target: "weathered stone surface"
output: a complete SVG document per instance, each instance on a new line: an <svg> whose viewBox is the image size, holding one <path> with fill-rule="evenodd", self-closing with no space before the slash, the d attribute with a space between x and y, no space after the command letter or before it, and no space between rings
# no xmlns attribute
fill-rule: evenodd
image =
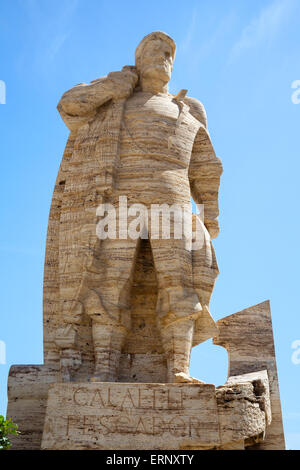
<svg viewBox="0 0 300 470"><path fill-rule="evenodd" d="M145 38L136 49L136 66L125 66L120 72L113 72L88 84L80 84L65 93L58 104L58 110L71 131L57 179L50 212L46 252L44 283L44 348L46 365L60 362L64 380L87 381L93 376L102 381L174 382L174 373L188 373L190 348L216 335L216 327L209 311L210 297L219 271L211 240L218 235L218 191L222 166L214 151L206 125L206 113L200 101L186 96L186 89L174 95L167 92L176 48L174 41L164 33L156 32ZM148 210L155 204L190 206L191 194L197 203L204 204L204 222L198 221L203 238L197 250L191 250L190 241L186 235L177 240L172 232L170 239L154 238L152 223L148 222L148 240L124 238L99 240L96 234L96 210L100 203L108 203L120 209L120 197L127 198L128 204L143 204ZM72 344L61 337L63 332L69 330L74 331ZM197 219L189 222L196 227Z"/></svg>
<svg viewBox="0 0 300 470"><path fill-rule="evenodd" d="M215 322L209 313L209 302L219 270L211 240L218 235L218 194L222 165L213 148L207 128L206 113L200 101L187 95L187 89L171 95L168 89L176 48L174 41L166 33L156 32L144 37L136 51L136 64L111 73L88 84L79 84L63 94L57 108L70 132L54 190L49 218L44 275L44 366L15 366L11 368L8 387L8 416L18 423L22 434L14 440L15 448L34 449L42 448L85 449L199 449L284 448L284 442L270 311L264 303ZM225 385L217 388L189 376L190 348L212 337L228 350L230 358L230 377ZM110 207L116 211L116 236L101 237L98 221ZM170 233L166 235L151 219L153 205L170 209ZM133 220L132 207L150 214L150 219L140 220L138 237L131 236L129 229ZM191 215L190 197L205 210L202 219L195 215L185 219L185 209ZM184 219L184 230L179 236L173 223L178 215L178 207ZM121 210L125 201L126 215Z"/></svg>
<svg viewBox="0 0 300 470"><path fill-rule="evenodd" d="M54 383L58 383L60 375L58 367L54 367L42 365L22 365L10 367L8 382L8 398L7 417L12 418L14 422L18 424L21 434L17 436L10 437L14 450L29 449L35 450L40 449L43 431L49 386Z"/></svg>
<svg viewBox="0 0 300 470"><path fill-rule="evenodd" d="M81 448L115 449L172 449L179 448L181 443L194 440L205 445L213 443L217 444L219 438L214 389L213 385L198 386L194 385L144 384L98 383L68 384L56 385L50 389L43 439L42 448L55 449ZM206 421L205 429L200 425Z"/></svg>
<svg viewBox="0 0 300 470"><path fill-rule="evenodd" d="M42 445L44 449L195 449L229 448L235 447L237 442L244 447L247 440L260 438L266 427L266 409L269 409L268 380L266 370L243 378L240 383L229 384L215 389L214 385L206 384L143 384L97 383L58 384L50 387ZM260 393L263 388L263 397Z"/></svg>
<svg viewBox="0 0 300 470"><path fill-rule="evenodd" d="M178 373L176 374L175 375L175 383L188 383L192 384L193 383L203 384L206 383L200 380L183 373Z"/></svg>
<svg viewBox="0 0 300 470"><path fill-rule="evenodd" d="M253 440L263 440L266 428L271 422L271 416L269 386L267 370L254 373L229 378L225 385L217 388L216 393L220 427L220 434L222 437L222 443L226 445L244 440L246 445Z"/></svg>
<svg viewBox="0 0 300 470"><path fill-rule="evenodd" d="M246 340L242 347L246 353L241 354L238 349L232 348L233 354L229 354L229 366L231 375L224 386L220 386L215 390L214 385L185 383L194 379L184 374L178 374L175 379L184 381L177 385L183 387L183 393L186 386L207 386L207 390L213 390L219 430L219 440L208 443L200 439L183 439L180 443L180 448L191 449L237 449L284 448L280 403L278 393L278 383L274 372L275 356L270 337L268 343L269 350L263 362L264 351L259 348L256 336L255 345L251 347L253 340L248 338L247 330L257 335L253 324L269 338L270 316L268 301L225 318L219 321L219 337L213 340L218 344L225 344L230 352L230 342L236 338L236 346L242 334ZM40 448L46 409L46 404L49 387L52 385L48 400L47 413L48 428L45 428L44 446L57 447L66 445L55 442L56 432L51 418L59 412L61 420L66 420L65 409L65 400L71 390L89 390L89 386L94 386L92 391L100 401L97 390L104 391L108 397L107 387L122 386L123 399L127 389L133 390L131 395L127 394L126 402L137 393L136 385L144 390L160 389L167 390L168 384L124 384L74 383L69 390L67 384L57 384L61 379L60 369L47 366L15 366L11 368L9 380L9 403L7 415L19 423L22 435L14 440L15 448ZM82 426L82 416L86 416L86 424L90 422L88 416L101 414L98 404L95 412L96 401L83 405L89 409L82 410L77 399L77 403L68 400L69 410L75 421ZM68 441L65 448L72 448L78 446L82 448L110 448L109 439L112 435L106 437L104 442L93 438L87 444L86 435L82 441L82 434L78 431L78 442ZM203 417L203 407L207 408L206 400L208 395L202 394L205 399L198 401L199 410L192 415L199 418L203 430L207 421ZM152 448L153 442L142 438L146 433L141 432L138 448ZM121 416L124 411L115 407L116 416ZM136 399L131 402L133 415L137 403ZM165 434L161 445L161 449L166 448ZM258 370L263 364L268 368L264 371ZM165 410L169 406L165 403L161 408ZM123 438L123 434L119 445L123 447ZM171 429L170 436L178 431ZM272 409L276 410L272 421ZM189 400L185 404L189 410ZM61 442L63 436L57 434ZM109 410L103 406L105 413ZM262 334L259 340L264 341ZM147 411L151 415L151 407ZM87 436L92 437L90 431ZM117 439L113 435L113 442Z"/></svg>
<svg viewBox="0 0 300 470"><path fill-rule="evenodd" d="M270 307L269 301L266 301L221 319L217 323L219 334L214 338L213 342L227 349L229 357L229 373L232 381L234 375L238 381L241 375L265 369L268 371L268 376L270 387L270 396L272 415L272 422L266 431L265 440L252 448L267 449L284 449L285 445L278 380L276 362Z"/></svg>

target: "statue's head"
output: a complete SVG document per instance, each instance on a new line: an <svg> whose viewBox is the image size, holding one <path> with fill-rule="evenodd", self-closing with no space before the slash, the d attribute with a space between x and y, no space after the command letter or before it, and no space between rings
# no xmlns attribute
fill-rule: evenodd
<svg viewBox="0 0 300 470"><path fill-rule="evenodd" d="M147 78L158 79L166 82L170 81L176 49L176 45L172 38L165 33L158 31L149 34L142 39L135 51L135 63L140 77Z"/></svg>

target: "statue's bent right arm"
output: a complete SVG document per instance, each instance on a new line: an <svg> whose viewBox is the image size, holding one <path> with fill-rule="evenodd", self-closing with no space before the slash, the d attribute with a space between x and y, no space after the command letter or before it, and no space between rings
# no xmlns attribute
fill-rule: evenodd
<svg viewBox="0 0 300 470"><path fill-rule="evenodd" d="M96 115L97 109L108 101L126 98L130 96L138 80L138 76L134 67L128 66L124 66L122 71L112 72L106 76L93 81L90 84L82 83L65 92L59 102L57 108L62 118L67 126L71 131L75 131L85 123L91 120Z"/></svg>

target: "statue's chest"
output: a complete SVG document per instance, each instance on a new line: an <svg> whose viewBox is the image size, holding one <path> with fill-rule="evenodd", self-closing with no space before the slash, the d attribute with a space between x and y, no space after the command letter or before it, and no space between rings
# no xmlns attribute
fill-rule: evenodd
<svg viewBox="0 0 300 470"><path fill-rule="evenodd" d="M138 94L134 95L126 102L125 109L125 118L129 121L141 120L144 124L149 125L164 121L170 125L175 125L180 113L179 105L171 99L168 95L166 97L159 95L150 96L139 92Z"/></svg>
<svg viewBox="0 0 300 470"><path fill-rule="evenodd" d="M130 147L143 149L145 153L162 152L172 152L174 158L184 161L189 158L197 130L197 125L194 118L190 115L188 107L182 103L178 103L169 96L163 96L159 95L151 96L140 93L132 96L127 102L124 111L122 130L122 148L129 151Z"/></svg>

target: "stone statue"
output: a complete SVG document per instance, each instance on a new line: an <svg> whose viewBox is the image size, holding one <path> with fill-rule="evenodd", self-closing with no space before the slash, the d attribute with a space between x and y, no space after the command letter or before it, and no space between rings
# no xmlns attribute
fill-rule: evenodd
<svg viewBox="0 0 300 470"><path fill-rule="evenodd" d="M96 235L95 223L96 209L100 203L110 202L117 210L120 198L125 196L130 204L141 204L149 210L153 204L190 205L191 194L196 202L204 205L205 255L197 262L197 254L193 254L186 236L166 239L152 237L151 228L147 226L158 286L158 292L156 308L158 327L167 361L167 381L174 382L176 373L188 373L191 347L215 334L214 323L208 311L209 299L217 273L217 266L210 240L218 235L218 190L222 166L213 149L206 126L206 115L203 105L196 99L187 97L184 89L176 97L168 92L176 47L174 42L166 33L154 32L145 37L135 51L135 67L126 66L119 72L113 72L88 84L80 84L65 93L58 104L58 109L71 134L67 147L70 158L65 167L66 178L58 183L64 187L61 205L59 236L59 271L60 311L66 325L79 323L83 313L91 317L95 359L94 378L104 381L116 381L121 351L131 324L130 288L141 239L122 238L99 240ZM203 285L202 273L206 266L208 273L208 285ZM57 334L60 339L63 332L60 327Z"/></svg>
<svg viewBox="0 0 300 470"><path fill-rule="evenodd" d="M204 107L197 99L186 96L188 90L181 90L175 96L167 92L175 55L175 43L166 33L153 32L140 41L135 53L135 66L126 66L119 72L113 72L88 84L80 84L65 93L58 104L58 109L70 132L56 181L49 217L44 276L44 365L13 365L9 372L7 417L18 423L22 434L12 441L15 449L229 449L284 449L284 439L271 316L269 302L263 302L214 322L209 311L210 298L219 272L211 240L218 235L218 193L222 166L213 149L208 132ZM209 338L229 352L228 382L218 387L188 376L191 348ZM191 213L191 196L201 209L200 216Z"/></svg>

